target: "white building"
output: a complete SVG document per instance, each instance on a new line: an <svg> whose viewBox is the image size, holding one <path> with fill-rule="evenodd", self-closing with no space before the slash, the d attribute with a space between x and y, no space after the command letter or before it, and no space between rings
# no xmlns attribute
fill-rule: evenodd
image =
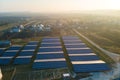
<svg viewBox="0 0 120 80"><path fill-rule="evenodd" d="M12 33L16 33L21 32L21 29L17 27L12 28L10 31Z"/></svg>

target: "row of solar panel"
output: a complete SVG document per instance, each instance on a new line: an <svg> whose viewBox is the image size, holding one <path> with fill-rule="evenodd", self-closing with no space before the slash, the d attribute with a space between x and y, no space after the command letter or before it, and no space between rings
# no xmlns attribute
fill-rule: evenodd
<svg viewBox="0 0 120 80"><path fill-rule="evenodd" d="M5 49L6 48L0 48L0 56L1 56Z"/></svg>
<svg viewBox="0 0 120 80"><path fill-rule="evenodd" d="M64 44L66 48L67 52L73 66L74 72L87 72L100 71L109 70L109 68L107 64L103 61L99 59L99 57L95 54L94 54L92 50L85 45L80 39L79 41L79 38L75 36L73 37L74 36L69 36L67 37L63 37Z"/></svg>
<svg viewBox="0 0 120 80"><path fill-rule="evenodd" d="M21 48L21 46L12 46L2 54L0 58L0 64L9 64L12 60L17 54Z"/></svg>
<svg viewBox="0 0 120 80"><path fill-rule="evenodd" d="M99 59L99 57L94 54L92 50L85 45L78 37L74 36L64 36L66 37L62 37L68 54L70 59L73 66L74 71L77 72L86 72L97 71L108 70L109 68L105 63L105 62ZM33 66L34 69L40 69L57 68L62 68L67 67L62 48L61 43L59 38L43 38L41 45L39 48L38 52L34 61ZM0 58L0 64L9 64L12 59L18 54L18 55L14 60L14 64L26 64L30 63L32 57L37 46L38 42L30 42L25 46L19 54L18 53L21 48L21 46L15 47L11 47L5 52L4 52Z"/></svg>
<svg viewBox="0 0 120 80"><path fill-rule="evenodd" d="M29 42L23 49L19 54L19 52L22 47L23 46L12 46L4 52L3 53L0 57L0 65L4 65L8 64L14 59L13 65L14 64L25 64L29 63L33 55L34 51L37 46L38 42Z"/></svg>
<svg viewBox="0 0 120 80"><path fill-rule="evenodd" d="M32 42L29 42L26 46L25 45L23 49L15 59L14 62L14 64L29 64L30 63L32 58L34 54L35 49L36 49L38 42L36 41Z"/></svg>
<svg viewBox="0 0 120 80"><path fill-rule="evenodd" d="M37 53L36 58L34 61L33 66L34 69L42 69L57 68L61 68L66 67L66 60L65 60L62 48L61 43L59 38L43 38L41 45L40 49L39 47L39 52Z"/></svg>

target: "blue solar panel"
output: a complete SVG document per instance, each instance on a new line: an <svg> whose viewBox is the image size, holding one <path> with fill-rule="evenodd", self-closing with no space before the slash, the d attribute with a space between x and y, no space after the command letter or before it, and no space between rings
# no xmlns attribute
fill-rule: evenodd
<svg viewBox="0 0 120 80"><path fill-rule="evenodd" d="M70 60L73 61L87 61L96 60L100 60L98 59L100 58L95 55L91 55L87 56L70 56Z"/></svg>
<svg viewBox="0 0 120 80"><path fill-rule="evenodd" d="M18 53L16 52L5 52L1 55L4 56L14 56Z"/></svg>
<svg viewBox="0 0 120 80"><path fill-rule="evenodd" d="M114 80L120 80L120 76L119 78L113 79Z"/></svg>
<svg viewBox="0 0 120 80"><path fill-rule="evenodd" d="M64 58L64 55L62 54L38 54L36 57L36 59L49 59L60 58Z"/></svg>
<svg viewBox="0 0 120 80"><path fill-rule="evenodd" d="M83 43L83 42L79 40L80 41L76 41L70 40L72 41L64 41L64 44L69 44L67 43L71 44L69 43L75 43L75 44L79 43Z"/></svg>
<svg viewBox="0 0 120 80"><path fill-rule="evenodd" d="M62 48L41 48L40 47L39 52L51 52L62 51Z"/></svg>
<svg viewBox="0 0 120 80"><path fill-rule="evenodd" d="M79 40L81 41L78 41L79 38L75 36L76 37L69 36L67 37L63 37L64 44L66 48L68 54L73 54L69 56L69 57L73 64L72 64L73 66L74 72L77 72L75 73L80 72L78 73L82 72L89 72L100 71L109 70L110 69L107 64L103 63L97 63L99 64L95 63L94 63L94 59L95 60L100 60L98 56L94 55L83 55L85 56L81 55L77 55L80 54L89 54L94 52L90 49L69 49L72 48L86 48L86 45L85 44L81 44L79 43L83 41ZM82 61L87 61L85 62L92 61L93 61L93 62L93 63L89 63L85 64L83 63L82 65ZM73 61L77 61L75 62L73 63ZM79 63L80 61L81 63ZM79 44L81 45L78 45Z"/></svg>
<svg viewBox="0 0 120 80"><path fill-rule="evenodd" d="M38 41L34 41L32 42L28 42L27 45L37 45L38 43Z"/></svg>
<svg viewBox="0 0 120 80"><path fill-rule="evenodd" d="M15 64L29 64L31 60L31 58L15 58L14 63Z"/></svg>
<svg viewBox="0 0 120 80"><path fill-rule="evenodd" d="M41 44L41 47L45 47L54 46L61 46L61 44Z"/></svg>
<svg viewBox="0 0 120 80"><path fill-rule="evenodd" d="M4 49L0 49L0 54L1 56L4 51Z"/></svg>
<svg viewBox="0 0 120 80"><path fill-rule="evenodd" d="M99 64L73 64L74 71L77 73L84 72L88 72L101 71L110 70L109 66L103 63Z"/></svg>
<svg viewBox="0 0 120 80"><path fill-rule="evenodd" d="M63 68L67 66L66 63L67 62L63 60L65 60L64 57L63 53L62 50L63 52L61 45L60 39L58 38L43 38L41 45L41 46L37 55L36 54L36 58L35 62L33 64L33 68L36 69L44 69L59 68ZM42 61L39 61L40 59ZM49 59L48 61L46 60ZM37 59L38 61L36 62ZM58 61L55 61L56 60Z"/></svg>
<svg viewBox="0 0 120 80"><path fill-rule="evenodd" d="M82 50L67 50L68 54L75 54L86 53L90 53L94 52L90 49L82 49L84 50L80 49Z"/></svg>
<svg viewBox="0 0 120 80"><path fill-rule="evenodd" d="M41 45L42 44L47 44L49 43L54 44L61 44L60 41L42 41Z"/></svg>
<svg viewBox="0 0 120 80"><path fill-rule="evenodd" d="M21 48L21 46L12 46L7 50L20 50Z"/></svg>
<svg viewBox="0 0 120 80"><path fill-rule="evenodd" d="M51 40L53 39L47 40L48 39L43 39L42 42L60 42L60 40L59 39L55 39Z"/></svg>
<svg viewBox="0 0 120 80"><path fill-rule="evenodd" d="M23 49L25 50L36 49L36 46L25 46Z"/></svg>
<svg viewBox="0 0 120 80"><path fill-rule="evenodd" d="M33 68L36 69L45 69L58 68L65 68L67 66L65 61L56 61L52 62L34 62L33 64Z"/></svg>
<svg viewBox="0 0 120 80"><path fill-rule="evenodd" d="M18 54L21 56L31 56L35 53L32 51L22 51Z"/></svg>
<svg viewBox="0 0 120 80"><path fill-rule="evenodd" d="M1 59L0 57L0 65L6 65L10 63L12 59L13 58L5 58Z"/></svg>
<svg viewBox="0 0 120 80"><path fill-rule="evenodd" d="M88 46L84 45L67 45L64 47L69 48L84 48Z"/></svg>

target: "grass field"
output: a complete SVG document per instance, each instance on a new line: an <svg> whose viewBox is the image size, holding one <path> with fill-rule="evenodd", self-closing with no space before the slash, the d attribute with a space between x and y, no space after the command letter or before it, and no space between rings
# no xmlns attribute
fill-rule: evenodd
<svg viewBox="0 0 120 80"><path fill-rule="evenodd" d="M74 27L84 35L93 41L97 44L99 45L103 48L115 53L120 54L120 36L119 38L120 34L120 25L119 20L120 22L120 16L116 16L118 17L111 15L112 16L100 15L92 15L92 13L90 17L90 13L89 15L79 16L79 19L78 17L76 23Z"/></svg>

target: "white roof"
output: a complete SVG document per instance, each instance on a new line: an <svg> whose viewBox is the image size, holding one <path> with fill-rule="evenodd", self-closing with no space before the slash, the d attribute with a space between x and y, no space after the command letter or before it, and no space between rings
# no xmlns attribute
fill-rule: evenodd
<svg viewBox="0 0 120 80"><path fill-rule="evenodd" d="M45 42L40 43L43 44L60 44L60 42L47 42L49 43Z"/></svg>
<svg viewBox="0 0 120 80"><path fill-rule="evenodd" d="M67 45L85 45L85 43L66 43L68 44L64 44Z"/></svg>
<svg viewBox="0 0 120 80"><path fill-rule="evenodd" d="M100 60L94 60L92 61L72 61L72 64L97 64L106 63L104 61Z"/></svg>
<svg viewBox="0 0 120 80"><path fill-rule="evenodd" d="M65 73L64 72L63 77L69 77L71 75L69 73Z"/></svg>
<svg viewBox="0 0 120 80"><path fill-rule="evenodd" d="M56 59L44 59L36 60L33 62L46 62L59 61L65 61L65 58L60 58Z"/></svg>
<svg viewBox="0 0 120 80"><path fill-rule="evenodd" d="M83 47L85 48L65 48L68 50L80 50L87 49L91 49L87 47Z"/></svg>
<svg viewBox="0 0 120 80"><path fill-rule="evenodd" d="M20 50L6 50L8 51L4 51L7 52L18 52Z"/></svg>
<svg viewBox="0 0 120 80"><path fill-rule="evenodd" d="M21 50L24 51L36 51L33 49L29 49L27 50Z"/></svg>
<svg viewBox="0 0 120 80"><path fill-rule="evenodd" d="M94 53L88 53L86 54L67 54L70 56L86 56L93 55L97 55Z"/></svg>
<svg viewBox="0 0 120 80"><path fill-rule="evenodd" d="M18 56L15 58L31 58L33 56Z"/></svg>
<svg viewBox="0 0 120 80"><path fill-rule="evenodd" d="M56 52L39 52L36 54L59 54L63 53L63 51L60 51Z"/></svg>
<svg viewBox="0 0 120 80"><path fill-rule="evenodd" d="M10 59L14 57L9 57L5 56L7 57L0 57L0 59Z"/></svg>

